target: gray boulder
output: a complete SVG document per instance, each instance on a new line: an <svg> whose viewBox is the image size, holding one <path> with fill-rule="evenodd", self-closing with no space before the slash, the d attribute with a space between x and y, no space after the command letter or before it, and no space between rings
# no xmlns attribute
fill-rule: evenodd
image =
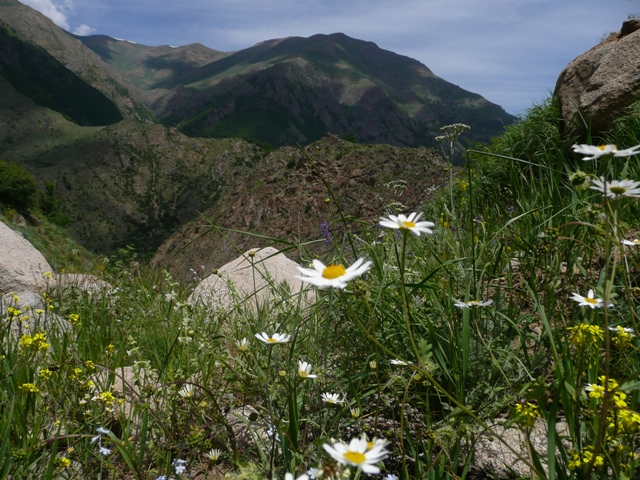
<svg viewBox="0 0 640 480"><path fill-rule="evenodd" d="M204 279L195 289L188 301L193 303L200 301L215 309L229 309L238 304L247 306L252 309L267 302L287 301L291 295L301 291L303 283L294 277L300 274L297 263L289 259L282 253L272 247L249 250L236 259L219 268L217 272Z"/></svg>
<svg viewBox="0 0 640 480"><path fill-rule="evenodd" d="M52 272L52 268L42 254L28 241L18 233L0 221L0 292L8 293L14 291L37 291L41 292L45 290L48 282L44 272Z"/></svg>
<svg viewBox="0 0 640 480"><path fill-rule="evenodd" d="M75 289L86 291L90 294L99 294L99 293L112 290L114 288L109 283L91 274L58 274L56 277L56 284L55 286L59 293Z"/></svg>
<svg viewBox="0 0 640 480"><path fill-rule="evenodd" d="M599 44L570 62L560 75L555 86L554 96L558 100L562 117L570 128L581 125L581 115L590 126L593 132L601 132L609 128L616 117L621 115L628 106L640 99L640 70L637 65L640 54L640 19L634 18L624 22L620 32L611 34Z"/></svg>
<svg viewBox="0 0 640 480"><path fill-rule="evenodd" d="M522 459L529 460L529 453L527 445L526 434L520 429L515 426L508 427L503 419L488 423L493 432L484 431L475 445L475 459L471 467L475 475L479 472L484 472L491 475L490 478L502 479L531 477L535 476L527 462L522 461ZM538 417L528 436L532 447L543 459L547 456L548 434L547 424ZM568 427L565 421L556 422L555 428L566 450L571 448L568 438L569 434ZM543 462L543 467L547 473L547 466ZM478 476L484 478L482 474Z"/></svg>

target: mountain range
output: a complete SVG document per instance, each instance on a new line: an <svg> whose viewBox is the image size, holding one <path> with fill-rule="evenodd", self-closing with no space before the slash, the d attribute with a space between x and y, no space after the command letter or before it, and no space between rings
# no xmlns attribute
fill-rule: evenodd
<svg viewBox="0 0 640 480"><path fill-rule="evenodd" d="M355 135L361 142L390 144L400 146L435 145L434 138L440 126L456 122L469 124L472 128L472 140L486 141L513 120L511 116L479 95L469 92L438 77L418 61L381 49L375 44L337 33L329 35L315 35L308 38L292 37L265 41L238 52L222 53L197 44L180 47L149 47L104 36L77 37L82 43L95 52L107 63L115 67L144 92L147 104L164 125L174 126L187 135L205 137L244 137L278 146L315 141L327 133Z"/></svg>
<svg viewBox="0 0 640 480"><path fill-rule="evenodd" d="M40 13L14 0L0 1L0 158L22 164L39 180L51 182L73 221L68 227L74 236L93 251L106 252L131 243L140 251L154 252L172 233L205 211L215 218L242 184L244 191L259 190L262 179L253 175L267 164L277 178L289 178L293 170L288 159L296 155L288 145L316 145L344 143L341 148L328 147L326 160L339 169L348 168L340 159L357 146L338 140L338 136L372 146L368 156L384 163L376 148L435 146L434 139L442 125L458 122L470 124L469 140L487 141L515 119L499 106L440 78L416 60L378 48L374 43L355 39L339 33L269 40L237 52L220 52L196 43L179 47L142 45L101 35L79 37L69 34ZM382 185L382 175L378 166L362 167L373 177L362 185ZM426 154L405 148L395 157L422 158ZM233 212L249 218L256 213L247 205ZM269 156L271 147L286 148ZM288 198L278 200L286 211Z"/></svg>

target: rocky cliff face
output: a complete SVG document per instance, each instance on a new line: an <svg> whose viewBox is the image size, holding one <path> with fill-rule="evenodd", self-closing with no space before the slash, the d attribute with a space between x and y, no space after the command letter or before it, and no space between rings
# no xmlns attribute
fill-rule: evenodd
<svg viewBox="0 0 640 480"><path fill-rule="evenodd" d="M53 182L68 211L73 213L74 221L67 227L78 241L93 251L108 251L130 244L143 253L152 251L179 226L197 216L198 212L214 204L225 187L233 182L234 173L246 162L258 161L262 152L257 148L239 139L191 139L174 129L167 129L159 125L142 124L129 120L105 128L65 146L48 151L29 165L31 171L44 180Z"/></svg>
<svg viewBox="0 0 640 480"><path fill-rule="evenodd" d="M199 275L208 274L249 248L269 246L272 242L267 238L282 239L282 243L273 243L280 249L288 247L288 242L296 243L317 242L305 245L304 249L318 254L328 249L320 225L327 221L335 242L343 242L344 226L338 221L337 202L348 218L357 219L348 227L356 232L360 227L359 221L367 222L372 226L393 202L401 202L407 210L414 210L430 200L433 194L444 182L446 165L435 150L424 148L411 149L390 146L353 144L330 135L304 148L315 167L298 148L286 147L270 154L254 167L247 167L244 175L235 182L201 218L184 225L161 246L151 262L157 267L167 268L179 278L188 279L194 269ZM324 180L336 197L335 204L325 186ZM300 255L295 249L286 255L296 259ZM397 190L398 182L406 186ZM217 231L212 225L224 229Z"/></svg>
<svg viewBox="0 0 640 480"><path fill-rule="evenodd" d="M623 113L624 109L640 98L640 69L638 69L638 58L640 58L640 19L634 18L624 22L620 31L610 35L599 44L575 59L561 72L556 84L554 95L558 100L562 116L569 127L589 125L593 133L601 132L609 128L615 118Z"/></svg>

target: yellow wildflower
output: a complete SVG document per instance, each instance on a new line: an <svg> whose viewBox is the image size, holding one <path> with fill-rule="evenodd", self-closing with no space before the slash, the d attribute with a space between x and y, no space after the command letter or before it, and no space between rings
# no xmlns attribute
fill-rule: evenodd
<svg viewBox="0 0 640 480"><path fill-rule="evenodd" d="M21 390L25 392L32 393L39 393L39 390L34 383L25 383L20 386Z"/></svg>
<svg viewBox="0 0 640 480"><path fill-rule="evenodd" d="M520 403L515 405L516 420L518 424L525 428L531 428L535 423L536 419L540 417L540 412L538 407L534 404L528 402L524 404Z"/></svg>
<svg viewBox="0 0 640 480"><path fill-rule="evenodd" d="M570 340L573 345L577 347L583 346L598 345L604 340L604 333L601 327L582 323L576 326L566 328L572 333Z"/></svg>
<svg viewBox="0 0 640 480"><path fill-rule="evenodd" d="M69 321L73 327L76 327L78 325L79 321L79 315L77 314L70 314L69 317Z"/></svg>
<svg viewBox="0 0 640 480"><path fill-rule="evenodd" d="M47 342L46 333L43 331L32 336L27 334L24 334L19 341L19 345L24 350L31 350L39 352L45 351L51 346Z"/></svg>

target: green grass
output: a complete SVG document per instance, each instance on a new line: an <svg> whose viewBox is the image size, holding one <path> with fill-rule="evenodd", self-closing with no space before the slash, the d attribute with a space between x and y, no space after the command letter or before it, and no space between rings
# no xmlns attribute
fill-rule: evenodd
<svg viewBox="0 0 640 480"><path fill-rule="evenodd" d="M325 477L363 478L356 467L348 470L331 459L322 446L359 437L385 439L388 452L381 472L403 478L448 479L469 477L475 445L483 429L499 417L523 432L525 449L516 446L531 478L637 478L638 460L634 457L640 432L638 335L639 256L637 248L621 245L621 238L636 239L639 228L637 198L607 199L598 191L573 187L567 175L578 170L613 180L640 178L640 170L634 157L583 162L569 147L587 140L562 134L555 104L545 101L489 145L476 145L448 188L424 209L424 218L435 223L432 234L412 235L343 218L338 208L332 221L350 224L347 237L333 239L333 250L321 261L349 265L359 256L373 262L368 273L350 281L346 290L317 290L315 300L305 304L297 293L275 288L275 299L256 308L252 300L220 312L187 300L190 290L164 273L148 271L128 248L103 263L110 289L98 295L75 290L47 297L51 309L38 312L3 311L0 374L0 478L139 478L235 478L282 478L285 472L301 473L322 466ZM23 339L8 334L25 314L39 321L54 313L73 322L71 329L48 331L45 346L32 338L40 328L37 323ZM635 145L639 114L634 109L604 138L624 148ZM535 424L547 424L549 455L536 451L529 437ZM570 298L576 293L585 296L589 290L613 309L583 307ZM254 336L261 332L290 335L288 342L266 346ZM315 379L299 377L298 360L310 362ZM455 303L491 299L490 306L459 308ZM135 374L125 389L117 379L129 366ZM321 400L322 393L336 393L343 402L331 406ZM176 473L176 459L186 460L186 472ZM219 448L221 457L213 462L204 455ZM556 420L566 421L566 430L556 430Z"/></svg>
<svg viewBox="0 0 640 480"><path fill-rule="evenodd" d="M11 222L16 213L12 208L0 205L0 220L22 234L45 258L54 270L59 273L89 273L96 265L96 256L74 241L65 229L53 223L40 213L33 213L29 221L25 224L18 224Z"/></svg>

